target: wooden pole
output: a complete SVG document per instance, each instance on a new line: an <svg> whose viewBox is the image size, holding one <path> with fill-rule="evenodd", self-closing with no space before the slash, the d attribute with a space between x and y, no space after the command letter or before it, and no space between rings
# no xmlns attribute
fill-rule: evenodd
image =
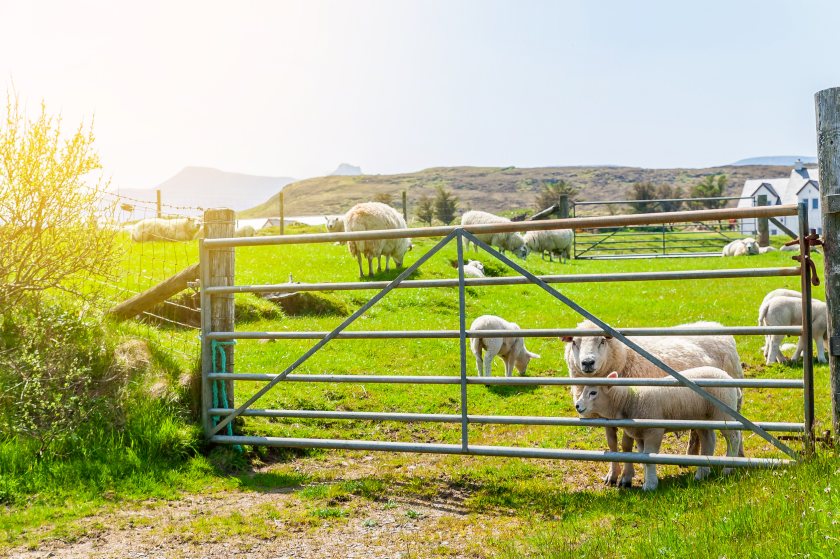
<svg viewBox="0 0 840 559"><path fill-rule="evenodd" d="M156 189L156 217L161 219L162 215L162 208L161 193L160 189Z"/></svg>
<svg viewBox="0 0 840 559"><path fill-rule="evenodd" d="M560 218L564 219L569 217L569 198L567 194L561 194L559 200L559 210Z"/></svg>
<svg viewBox="0 0 840 559"><path fill-rule="evenodd" d="M234 284L235 274L235 248L212 248L206 249L207 265L207 286L230 286ZM209 297L210 316L209 327L212 331L233 331L235 325L234 294L223 294ZM235 212L230 209L209 209L204 212L205 239L228 238L235 236ZM222 345L226 355L226 372L230 373L234 372L234 350L233 345ZM228 399L227 403L221 402L222 407L234 407L234 382L226 379L225 386ZM203 363L203 368L212 367L211 363ZM217 353L217 367L221 366ZM203 306L202 312L206 312Z"/></svg>
<svg viewBox="0 0 840 559"><path fill-rule="evenodd" d="M402 193L402 207L404 220L408 223L407 201L407 191L403 190Z"/></svg>
<svg viewBox="0 0 840 559"><path fill-rule="evenodd" d="M152 308L184 290L188 287L188 283L197 280L199 276L199 264L194 264L151 288L128 299L114 306L108 311L108 315L118 320L126 320Z"/></svg>
<svg viewBox="0 0 840 559"><path fill-rule="evenodd" d="M840 333L840 262L840 86L818 92L815 96L819 171L819 180L823 223L825 292L828 311L829 355L830 378L829 383L832 406L832 423L835 441L840 442Z"/></svg>
<svg viewBox="0 0 840 559"><path fill-rule="evenodd" d="M762 247L766 247L770 245L769 234L769 222L768 218L764 217L758 219L758 244ZM768 200L767 195L762 194L757 196L757 206L768 206Z"/></svg>
<svg viewBox="0 0 840 559"><path fill-rule="evenodd" d="M282 189L279 193L279 203L280 225L280 235L284 235L284 192Z"/></svg>

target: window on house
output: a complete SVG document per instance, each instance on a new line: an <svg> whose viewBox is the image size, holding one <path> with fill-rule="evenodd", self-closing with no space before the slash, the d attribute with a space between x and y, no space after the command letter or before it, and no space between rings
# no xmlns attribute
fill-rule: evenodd
<svg viewBox="0 0 840 559"><path fill-rule="evenodd" d="M818 209L819 205L819 200L818 198L814 198L813 200L812 198L812 209Z"/></svg>

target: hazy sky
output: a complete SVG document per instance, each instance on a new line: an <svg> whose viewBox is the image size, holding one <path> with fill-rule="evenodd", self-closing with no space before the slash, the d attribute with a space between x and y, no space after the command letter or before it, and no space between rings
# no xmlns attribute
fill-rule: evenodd
<svg viewBox="0 0 840 559"><path fill-rule="evenodd" d="M534 166L608 163L658 167L718 165L754 155L815 154L813 93L840 84L839 2L708 1L696 2L380 1L168 2L53 2L0 0L0 80L33 107L42 99L70 125L95 115L95 128L105 168L119 187L152 187L189 164L255 174L306 177L329 173L342 161L361 166L368 173L402 172L443 165Z"/></svg>

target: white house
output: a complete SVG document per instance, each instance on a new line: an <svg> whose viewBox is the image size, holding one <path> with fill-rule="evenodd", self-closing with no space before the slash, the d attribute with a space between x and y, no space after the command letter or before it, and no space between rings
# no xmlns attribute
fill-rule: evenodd
<svg viewBox="0 0 840 559"><path fill-rule="evenodd" d="M822 234L822 225L819 187L818 168L806 168L802 162L798 160L791 172L789 177L772 179L757 179L745 181L738 207L750 207L758 205L758 196L766 194L769 205L795 204L802 202L807 203L809 228L816 229L818 233ZM742 219L741 224L741 231L746 234L757 234L757 219ZM794 232L798 232L798 216L788 216L776 218ZM771 235L784 234L771 221L769 227Z"/></svg>

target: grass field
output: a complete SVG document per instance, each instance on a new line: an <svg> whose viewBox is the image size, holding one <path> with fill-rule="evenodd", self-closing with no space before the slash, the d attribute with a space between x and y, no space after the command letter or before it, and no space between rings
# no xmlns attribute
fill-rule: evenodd
<svg viewBox="0 0 840 559"><path fill-rule="evenodd" d="M822 448L820 458L788 471L743 472L697 484L690 470L660 466L661 487L653 496L634 491L601 487L605 464L514 459L379 454L321 451L291 453L255 448L244 458L224 448L152 476L147 485L114 481L110 498L65 489L63 510L51 496L8 507L2 519L7 545L23 541L35 546L46 538L80 538L91 529L82 519L121 506L135 507L147 497L175 498L183 493L230 491L261 494L282 489L290 492L290 504L281 511L258 509L181 526L196 538L224 532L247 538L277 537L284 530L327 531L358 525L365 526L394 503L458 504L465 516L462 521L442 520L408 507L404 512L428 542L407 556L598 557L788 557L794 552L830 558L837 548L839 461L833 452ZM616 327L668 326L700 320L714 320L729 326L756 324L758 305L766 292L777 287L800 288L795 278L563 284L557 289ZM290 409L436 413L460 413L459 386L315 384L281 383L254 407ZM458 375L458 340L334 340L295 372L305 374ZM237 284L283 283L291 276L299 282L357 281L357 267L344 246L330 244L236 249ZM236 425L243 434L451 443L460 441L459 425L355 421L248 418ZM391 292L348 330L458 329L457 289L407 289ZM467 289L467 325L480 314L497 314L526 328L573 327L580 317L535 286L502 286ZM532 255L525 266L535 274L629 272L794 265L789 254L779 252L750 257L548 263ZM576 416L567 390L561 387L469 387L467 397L471 414ZM375 291L325 293L327 313L294 316L260 313L266 306L252 295L237 295L237 308L249 310L250 320L237 321L238 330L271 331L331 330ZM600 429L489 425L469 427L471 443L552 448L605 449ZM278 373L315 342L311 341L240 341L236 346L236 371ZM796 390L746 389L742 413L754 421L802 421L802 394ZM737 341L747 378L801 378L801 365L763 365L759 337L739 337ZM162 279L197 260L195 245L181 245L165 266L149 267L150 259L137 259L138 246L126 243L126 279L155 274ZM542 356L530 365L529 376L566 376L562 343L555 339L527 339L527 347ZM412 279L455 278L453 244L427 262ZM818 431L828 428L830 413L826 366L816 367L816 414ZM194 343L195 333L165 327L157 333L155 343ZM745 444L747 456L781 456L759 436L747 434ZM263 383L237 382L237 403L254 393ZM668 435L664 451L682 453L686 439ZM511 275L504 266L480 255L490 275ZM434 243L429 240L416 240L407 266ZM431 533L467 534L466 541L445 544ZM377 279L393 279L397 272L383 273ZM500 360L494 367L494 375L503 374ZM475 374L475 364L469 355L469 374ZM824 297L820 286L813 296Z"/></svg>

